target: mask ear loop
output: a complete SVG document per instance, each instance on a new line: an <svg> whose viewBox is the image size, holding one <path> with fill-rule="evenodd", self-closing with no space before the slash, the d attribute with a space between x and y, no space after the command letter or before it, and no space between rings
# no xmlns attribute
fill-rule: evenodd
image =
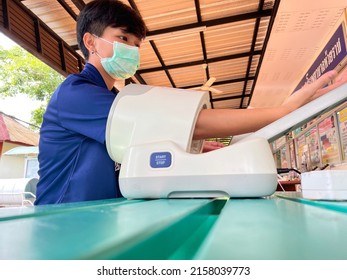
<svg viewBox="0 0 347 280"><path fill-rule="evenodd" d="M101 60L102 58L98 53L97 51L91 51L91 54L94 55L94 54L97 55Z"/></svg>
<svg viewBox="0 0 347 280"><path fill-rule="evenodd" d="M102 59L104 58L100 56L96 50L94 53L94 51L91 53L96 55L101 59Z"/></svg>
<svg viewBox="0 0 347 280"><path fill-rule="evenodd" d="M91 35L95 37L95 38L100 39L108 43L112 44L114 43L109 42L109 41L98 36L94 34ZM103 59L103 57L101 57L98 53L98 51L94 50L96 51L93 51L90 53L94 55L95 54L101 59Z"/></svg>
<svg viewBox="0 0 347 280"><path fill-rule="evenodd" d="M91 34L96 38L106 42L110 44L114 44L113 43L105 39L94 34Z"/></svg>

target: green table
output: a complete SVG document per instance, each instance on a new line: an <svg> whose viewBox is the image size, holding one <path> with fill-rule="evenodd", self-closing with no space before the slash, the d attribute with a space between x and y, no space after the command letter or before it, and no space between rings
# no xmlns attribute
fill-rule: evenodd
<svg viewBox="0 0 347 280"><path fill-rule="evenodd" d="M335 202L311 201L301 198L299 193L279 193L270 198L258 199L183 199L137 200L118 199L23 208L8 208L0 209L0 259L155 259L178 259L182 260L197 259L284 260L323 259L347 259L347 202Z"/></svg>

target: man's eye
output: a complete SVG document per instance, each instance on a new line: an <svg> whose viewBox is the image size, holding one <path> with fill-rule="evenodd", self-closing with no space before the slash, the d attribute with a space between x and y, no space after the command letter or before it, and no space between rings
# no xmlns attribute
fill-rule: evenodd
<svg viewBox="0 0 347 280"><path fill-rule="evenodd" d="M127 41L128 40L126 36L119 36L120 39L124 41Z"/></svg>

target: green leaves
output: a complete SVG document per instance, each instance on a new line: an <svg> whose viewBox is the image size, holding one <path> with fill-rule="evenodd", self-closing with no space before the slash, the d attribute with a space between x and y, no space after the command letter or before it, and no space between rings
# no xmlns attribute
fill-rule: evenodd
<svg viewBox="0 0 347 280"><path fill-rule="evenodd" d="M13 96L20 94L24 94L28 95L33 99L43 101L47 104L56 87L66 78L45 64L40 60L20 47L17 46L7 50L0 47L0 97ZM33 112L31 121L36 125L41 126L43 112L45 111L45 107L40 107Z"/></svg>

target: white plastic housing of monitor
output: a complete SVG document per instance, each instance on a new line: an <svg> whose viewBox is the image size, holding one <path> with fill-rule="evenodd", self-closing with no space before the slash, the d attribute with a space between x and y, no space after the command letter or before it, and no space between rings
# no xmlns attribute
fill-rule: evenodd
<svg viewBox="0 0 347 280"><path fill-rule="evenodd" d="M209 197L255 197L271 195L275 191L277 184L277 171L268 142L263 138L254 139L206 153L201 153L202 140L198 145L192 145L192 139L196 121L201 109L210 107L207 93L195 91L160 87L152 87L132 84L125 87L119 94L111 108L107 124L106 135L106 144L108 152L111 158L121 164L119 179L120 189L123 195L128 198Z"/></svg>

